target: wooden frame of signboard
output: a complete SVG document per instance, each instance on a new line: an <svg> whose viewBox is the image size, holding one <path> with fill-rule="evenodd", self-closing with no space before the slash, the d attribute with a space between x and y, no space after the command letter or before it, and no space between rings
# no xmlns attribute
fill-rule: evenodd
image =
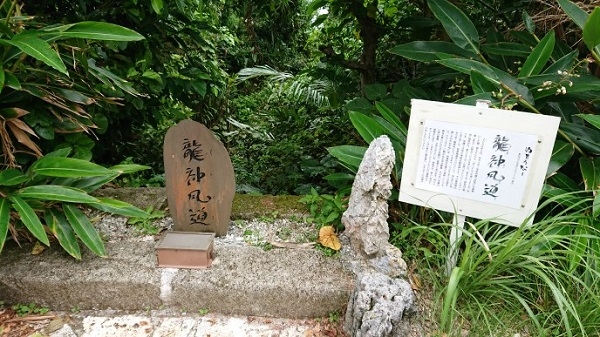
<svg viewBox="0 0 600 337"><path fill-rule="evenodd" d="M561 118L530 113L489 108L487 102L479 102L477 106L470 106L413 99L410 118L399 198L400 201L441 210L456 214L450 240L451 245L447 268L449 273L456 263L456 242L461 234L465 216L492 221L512 226L520 226L525 223L531 224L539 199L559 124Z"/></svg>

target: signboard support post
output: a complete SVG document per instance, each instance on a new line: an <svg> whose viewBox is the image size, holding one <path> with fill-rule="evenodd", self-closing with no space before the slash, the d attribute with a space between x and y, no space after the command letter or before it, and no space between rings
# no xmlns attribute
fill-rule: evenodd
<svg viewBox="0 0 600 337"><path fill-rule="evenodd" d="M465 222L465 216L457 213L455 213L453 218L453 222L451 230L449 239L450 243L448 257L447 255L446 270L446 276L450 276L452 269L456 266L457 262L459 246L458 243L462 235Z"/></svg>
<svg viewBox="0 0 600 337"><path fill-rule="evenodd" d="M459 248L458 242L462 236L465 223L465 215L455 213L453 219L449 240L450 245L446 264L446 276L450 276L453 268L457 265L458 254ZM491 101L485 100L477 100L476 107L481 107L488 108Z"/></svg>

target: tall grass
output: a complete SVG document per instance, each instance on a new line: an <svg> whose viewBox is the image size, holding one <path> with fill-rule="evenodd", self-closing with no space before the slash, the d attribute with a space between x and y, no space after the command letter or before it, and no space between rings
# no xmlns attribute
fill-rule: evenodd
<svg viewBox="0 0 600 337"><path fill-rule="evenodd" d="M467 328L479 335L500 336L502 332L526 330L531 336L600 336L600 223L593 217L590 200L579 197L579 201L567 208L551 199L539 207L548 215L530 226L512 227L496 224L489 220L466 224L460 243L459 261L449 277L445 276L444 265L449 245L448 234L451 224L437 224L429 226L420 226L415 230L428 231L424 236L445 238L446 247L439 247L435 258L428 258L426 262L436 281L441 303L439 315L439 331L451 336L461 334L457 322L467 322Z"/></svg>

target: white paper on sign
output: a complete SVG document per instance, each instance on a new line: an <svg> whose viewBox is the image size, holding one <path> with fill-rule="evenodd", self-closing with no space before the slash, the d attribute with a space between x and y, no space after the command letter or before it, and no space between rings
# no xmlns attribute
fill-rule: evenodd
<svg viewBox="0 0 600 337"><path fill-rule="evenodd" d="M424 120L421 147L417 164L420 169L417 173L415 187L452 196L518 209L522 207L523 198L529 174L529 167L535 153L538 137L535 135L507 130L472 126L435 120Z"/></svg>
<svg viewBox="0 0 600 337"><path fill-rule="evenodd" d="M524 112L412 99L411 109L399 193L400 201L480 219L488 219L513 226L520 226L525 221L530 224L539 201L559 124L561 118Z"/></svg>

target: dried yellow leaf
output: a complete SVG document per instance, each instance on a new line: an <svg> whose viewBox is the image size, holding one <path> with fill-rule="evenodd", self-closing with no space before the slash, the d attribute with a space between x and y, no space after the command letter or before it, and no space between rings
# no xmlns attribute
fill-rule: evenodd
<svg viewBox="0 0 600 337"><path fill-rule="evenodd" d="M341 243L336 235L334 230L332 226L323 226L319 231L319 237L318 242L322 245L337 251L341 249Z"/></svg>
<svg viewBox="0 0 600 337"><path fill-rule="evenodd" d="M38 255L42 253L47 247L39 242L36 242L33 248L32 249L31 254L34 255Z"/></svg>

